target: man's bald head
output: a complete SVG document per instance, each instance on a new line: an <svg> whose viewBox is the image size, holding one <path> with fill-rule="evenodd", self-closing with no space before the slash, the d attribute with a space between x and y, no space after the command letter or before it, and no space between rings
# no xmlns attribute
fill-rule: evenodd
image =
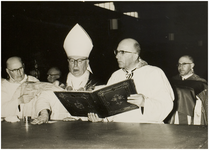
<svg viewBox="0 0 209 150"><path fill-rule="evenodd" d="M136 40L129 38L125 38L127 39L122 40L118 45L117 49L115 53L116 54L116 58L118 62L119 67L123 69L128 70L133 69L139 62L140 47L138 42Z"/></svg>
<svg viewBox="0 0 209 150"><path fill-rule="evenodd" d="M13 66L18 65L22 64L21 65L23 64L21 58L16 56L12 57L10 57L6 62L6 67L9 69L13 69Z"/></svg>
<svg viewBox="0 0 209 150"><path fill-rule="evenodd" d="M24 70L24 65L20 57L14 56L15 57L10 57L6 62L6 71L10 77L10 80L12 80L16 82L19 82L23 80L25 75Z"/></svg>
<svg viewBox="0 0 209 150"><path fill-rule="evenodd" d="M61 77L61 73L60 69L56 67L53 67L49 69L47 73L47 80L51 83L55 82L55 81Z"/></svg>
<svg viewBox="0 0 209 150"><path fill-rule="evenodd" d="M134 39L130 38L125 38L127 39L123 39L119 44L119 45L124 46L128 49L125 50L131 49L132 52L138 52L136 53L140 54L140 50L141 50L139 43Z"/></svg>
<svg viewBox="0 0 209 150"><path fill-rule="evenodd" d="M60 69L56 67L53 67L49 69L47 74L57 74L61 75L61 73Z"/></svg>
<svg viewBox="0 0 209 150"><path fill-rule="evenodd" d="M189 61L187 62L194 63L194 60L191 56L187 55L183 55L185 56L181 56L179 59L179 60L182 59L187 59Z"/></svg>

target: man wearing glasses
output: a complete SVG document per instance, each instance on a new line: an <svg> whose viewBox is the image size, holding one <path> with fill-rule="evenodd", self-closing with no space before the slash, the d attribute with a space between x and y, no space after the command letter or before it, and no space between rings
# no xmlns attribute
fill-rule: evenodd
<svg viewBox="0 0 209 150"><path fill-rule="evenodd" d="M174 90L176 94L175 99L175 106L171 114L172 114L171 120L169 122L173 124L184 124L207 125L207 112L208 108L207 107L208 103L207 88L208 88L207 81L196 74L194 72L194 65L195 67L194 61L192 57L188 55L183 55L185 56L180 57L177 65L179 74L173 77L171 82Z"/></svg>
<svg viewBox="0 0 209 150"><path fill-rule="evenodd" d="M134 81L136 88L138 94L131 95L128 99L128 102L135 104L140 108L129 111L104 119L98 118L97 114L91 113L88 114L89 120L93 122L103 121L124 122L135 122L158 123L162 123L166 116L169 114L173 107L173 102L174 98L173 91L167 78L164 73L160 68L146 64L146 62L141 59L139 55L141 50L139 44L135 39L128 38L121 41L118 46L114 53L115 53L118 64L121 69L114 72L110 78L107 84L109 85L124 80L131 77Z"/></svg>
<svg viewBox="0 0 209 150"><path fill-rule="evenodd" d="M71 30L66 37L63 46L68 58L67 57L68 62L69 72L68 74L66 84L67 82L67 90L81 91L85 90L89 90L94 87L97 83L98 81L92 73L89 63L89 59L88 58L93 47L92 41L87 32L78 24L76 24Z"/></svg>
<svg viewBox="0 0 209 150"><path fill-rule="evenodd" d="M19 116L21 119L22 115L22 111L19 106L19 108L17 107L24 103L23 99L21 98L20 97L21 88L18 88L21 84L25 82L25 81L38 82L39 80L32 76L28 75L25 74L24 69L24 65L20 57L13 56L15 57L10 57L6 62L6 71L9 77L8 79L3 79L1 85L1 117L10 117Z"/></svg>
<svg viewBox="0 0 209 150"><path fill-rule="evenodd" d="M57 86L59 86L63 88L65 88L65 85L60 81L61 79L62 74L60 69L57 67L52 67L48 70L47 75L47 81Z"/></svg>
<svg viewBox="0 0 209 150"><path fill-rule="evenodd" d="M193 58L191 56L187 55L180 57L177 65L179 73L180 74L176 76L172 79L177 80L194 80L206 82L206 80L202 78L201 78L196 74L194 73L194 69L193 69L195 65L194 62Z"/></svg>
<svg viewBox="0 0 209 150"><path fill-rule="evenodd" d="M66 85L66 89L69 91L79 91L92 90L94 89L96 85L100 84L100 81L93 75L89 65L89 60L88 58L93 46L92 42L89 36L82 27L78 24L76 24L71 30L66 37L63 46L65 51L67 55L68 66L69 68L69 72L67 76ZM36 119L31 123L34 124L40 124L48 122L49 116L49 110L50 112L50 117L51 119L68 121L69 120L78 119L87 120L87 117L84 118L72 117L64 107L59 100L52 91L47 91L49 92L42 92L42 93L37 101L36 106L36 110L37 114L40 114L37 119Z"/></svg>

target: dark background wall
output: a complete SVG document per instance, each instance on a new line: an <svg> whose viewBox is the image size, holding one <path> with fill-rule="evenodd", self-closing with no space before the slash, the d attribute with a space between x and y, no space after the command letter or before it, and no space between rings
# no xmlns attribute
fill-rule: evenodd
<svg viewBox="0 0 209 150"><path fill-rule="evenodd" d="M117 46L118 42L122 39L128 37L135 38L141 45L142 50L141 57L146 60L149 64L157 66L163 69L166 74L169 78L178 73L176 65L179 57L186 54L193 56L195 60L195 72L207 80L208 75L208 1L188 2L190 1L182 2L118 2L114 2L116 10L115 12L94 6L94 2L11 2L1 1L1 49L2 77L6 78L5 66L5 62L9 56L17 55L23 58L26 66L26 74L34 65L34 60L38 62L38 67L41 72L41 80L46 82L46 73L50 66L56 65L62 70L63 74L68 74L68 69L67 58L63 46L63 42L67 34L74 25L78 23L86 30L92 39L94 46L90 56L90 64L93 72L105 82L107 81L110 76L118 67L113 51ZM137 11L139 15L138 19L121 14L125 11ZM110 30L110 19L118 19L118 30ZM169 33L174 34L174 40L169 40Z"/></svg>

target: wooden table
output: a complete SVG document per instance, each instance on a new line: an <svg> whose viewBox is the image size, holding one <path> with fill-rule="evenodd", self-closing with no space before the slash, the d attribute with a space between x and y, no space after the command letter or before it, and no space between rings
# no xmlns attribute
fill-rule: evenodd
<svg viewBox="0 0 209 150"><path fill-rule="evenodd" d="M39 148L56 149L60 148L73 149L77 148L82 149L120 149L118 148L125 149L124 148L128 149L132 148L137 149L143 149L145 148L154 149L158 148L165 149L163 148L180 149L184 148L189 149L203 148L206 149L208 148L208 130L207 126L170 125L166 124L150 124L128 123L96 123L76 121L74 122L70 122L56 121L58 122L39 125L27 125L23 122L14 123L2 122L1 125L1 131L2 135L1 142L1 148L8 148L12 149L27 148L27 149L34 148L38 149Z"/></svg>

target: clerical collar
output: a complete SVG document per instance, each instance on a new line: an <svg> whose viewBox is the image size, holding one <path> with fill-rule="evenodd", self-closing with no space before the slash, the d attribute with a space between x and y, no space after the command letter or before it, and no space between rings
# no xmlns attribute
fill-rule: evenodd
<svg viewBox="0 0 209 150"><path fill-rule="evenodd" d="M181 75L182 79L183 80L184 80L192 76L193 74L193 73L188 75L182 76Z"/></svg>

